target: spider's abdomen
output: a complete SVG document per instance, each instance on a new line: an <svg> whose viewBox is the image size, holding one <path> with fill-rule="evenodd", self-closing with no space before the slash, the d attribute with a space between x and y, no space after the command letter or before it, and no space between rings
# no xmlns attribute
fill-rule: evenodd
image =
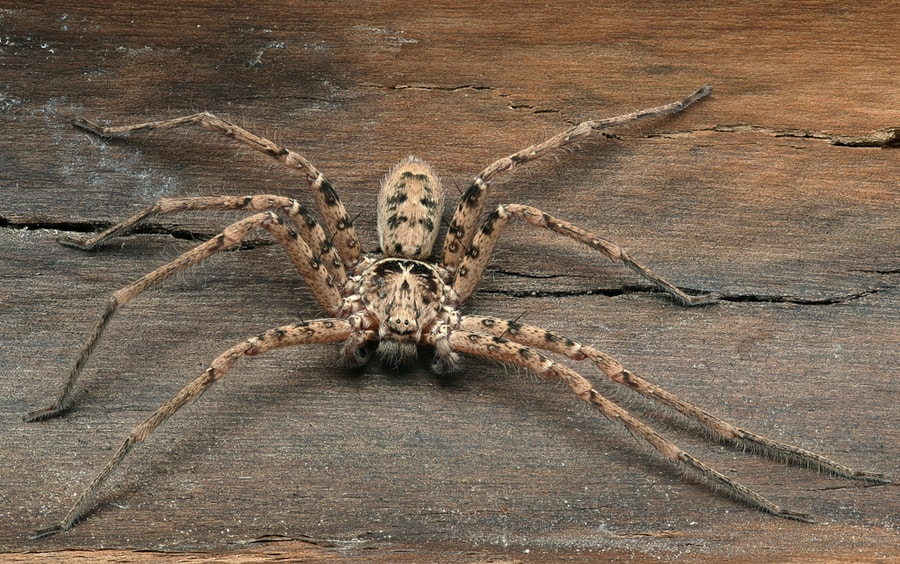
<svg viewBox="0 0 900 564"><path fill-rule="evenodd" d="M380 245L386 256L416 259L425 259L430 255L439 231L444 201L444 194L440 181L431 166L420 159L411 156L399 162L383 180L378 198L377 223Z"/></svg>

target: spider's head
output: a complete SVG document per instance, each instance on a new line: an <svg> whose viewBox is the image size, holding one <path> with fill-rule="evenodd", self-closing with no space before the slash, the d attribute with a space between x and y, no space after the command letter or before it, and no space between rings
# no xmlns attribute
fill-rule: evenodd
<svg viewBox="0 0 900 564"><path fill-rule="evenodd" d="M386 256L423 260L430 255L439 231L444 203L444 192L440 181L432 167L420 159L411 156L399 162L383 180L378 198L377 217L377 224L380 246Z"/></svg>
<svg viewBox="0 0 900 564"><path fill-rule="evenodd" d="M398 365L414 359L418 345L422 340L423 333L431 328L444 308L448 289L432 266L423 262L405 259L387 258L374 263L363 275L360 296L368 311L378 322L379 356L389 364Z"/></svg>

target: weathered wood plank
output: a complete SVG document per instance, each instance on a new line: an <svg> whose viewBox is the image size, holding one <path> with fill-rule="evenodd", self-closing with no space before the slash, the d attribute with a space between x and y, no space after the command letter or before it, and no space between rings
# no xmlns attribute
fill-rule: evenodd
<svg viewBox="0 0 900 564"><path fill-rule="evenodd" d="M406 560L577 559L596 556L762 559L828 554L845 561L896 555L897 486L865 488L711 445L620 392L611 392L693 452L784 505L816 514L823 525L787 523L742 507L687 479L555 385L490 364L468 361L461 375L437 382L422 363L399 374L372 365L357 375L335 368L332 347L280 352L243 362L222 382L151 436L101 494L97 510L71 532L39 542L25 541L25 532L56 520L129 429L230 344L269 327L317 315L314 301L275 245L228 253L130 304L114 322L84 376L75 411L60 420L26 425L20 415L49 399L109 293L192 246L184 234L210 235L231 216L194 214L157 220L150 235L136 235L91 254L56 245L58 230L110 224L165 196L224 193L304 194L302 179L205 132L167 132L115 143L93 139L68 125L74 114L120 123L209 109L304 152L335 181L369 251L376 251L374 204L378 181L396 160L412 152L433 163L453 192L490 161L584 119L611 115L675 100L708 81L715 94L683 115L641 124L497 182L489 200L528 203L602 233L685 288L722 293L728 300L711 308L684 310L645 290L632 274L550 235L511 227L468 310L540 324L610 351L639 373L748 428L830 454L852 465L898 475L898 226L898 154L892 148L835 146L849 138L878 141L900 126L900 100L885 70L899 66L895 47L877 30L900 15L894 3L842 8L739 6L685 10L684 5L568 7L551 3L414 8L375 2L359 12L325 2L232 8L210 3L129 5L106 3L1 10L0 121L0 415L0 501L10 517L0 529L0 550L143 549L210 552L250 560L274 554ZM268 538L314 540L248 549L245 543Z"/></svg>

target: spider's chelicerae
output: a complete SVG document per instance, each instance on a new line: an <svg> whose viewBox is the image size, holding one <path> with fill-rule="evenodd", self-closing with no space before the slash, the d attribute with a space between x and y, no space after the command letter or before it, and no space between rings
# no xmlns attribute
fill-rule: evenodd
<svg viewBox="0 0 900 564"><path fill-rule="evenodd" d="M553 352L575 361L589 360L610 379L677 411L702 426L715 439L776 458L848 478L870 482L890 482L883 474L854 470L813 452L767 438L730 424L636 375L605 353L539 327L490 317L460 314L458 308L474 291L506 224L514 218L570 238L624 264L684 305L711 304L713 296L690 296L637 261L611 241L534 208L518 204L499 205L478 227L488 189L495 175L540 158L557 149L588 138L600 129L681 111L712 92L707 85L678 102L612 118L586 122L493 163L478 174L462 196L449 225L438 262L429 262L442 219L444 196L439 179L429 164L413 156L400 161L384 179L378 199L377 222L382 257L363 255L350 218L331 183L304 156L210 114L202 113L174 119L119 127L103 127L78 117L74 125L102 137L116 137L146 131L198 124L268 155L304 175L315 197L324 227L295 199L272 195L201 197L163 199L138 214L87 240L63 239L64 244L90 250L126 232L152 215L197 210L242 210L253 214L232 224L221 233L113 294L82 348L55 403L26 415L30 422L63 414L72 405L74 384L113 314L142 292L219 251L235 247L259 227L269 232L290 257L328 317L274 328L234 346L216 358L204 372L135 427L58 525L33 533L33 539L70 529L89 507L98 490L134 445L222 376L243 356L260 354L275 348L312 343L340 343L343 362L354 367L367 362L373 347L382 361L394 366L414 358L420 346L434 349L433 370L439 374L454 370L460 353L519 366L551 379L564 381L578 397L653 446L666 458L697 473L736 499L780 517L812 522L808 515L782 508L687 453L595 390L589 381L564 364L553 361L541 352Z"/></svg>

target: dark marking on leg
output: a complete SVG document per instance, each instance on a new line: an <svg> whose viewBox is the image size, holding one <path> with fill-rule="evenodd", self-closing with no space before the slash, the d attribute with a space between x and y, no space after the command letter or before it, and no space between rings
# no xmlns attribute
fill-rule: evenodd
<svg viewBox="0 0 900 564"><path fill-rule="evenodd" d="M346 214L343 218L341 218L337 224L337 229L343 231L352 228L353 224L353 220Z"/></svg>
<svg viewBox="0 0 900 564"><path fill-rule="evenodd" d="M321 184L319 188L320 192L323 194L325 203L330 206L335 206L340 203L340 199L336 191L330 182L323 177L321 177Z"/></svg>
<svg viewBox="0 0 900 564"><path fill-rule="evenodd" d="M468 207L474 207L478 205L480 198L481 200L482 191L476 183L472 183L460 200L459 208Z"/></svg>
<svg viewBox="0 0 900 564"><path fill-rule="evenodd" d="M496 221L500 218L500 214L499 210L495 210L489 214L481 227L481 232L485 235L490 235L494 230L494 225Z"/></svg>

